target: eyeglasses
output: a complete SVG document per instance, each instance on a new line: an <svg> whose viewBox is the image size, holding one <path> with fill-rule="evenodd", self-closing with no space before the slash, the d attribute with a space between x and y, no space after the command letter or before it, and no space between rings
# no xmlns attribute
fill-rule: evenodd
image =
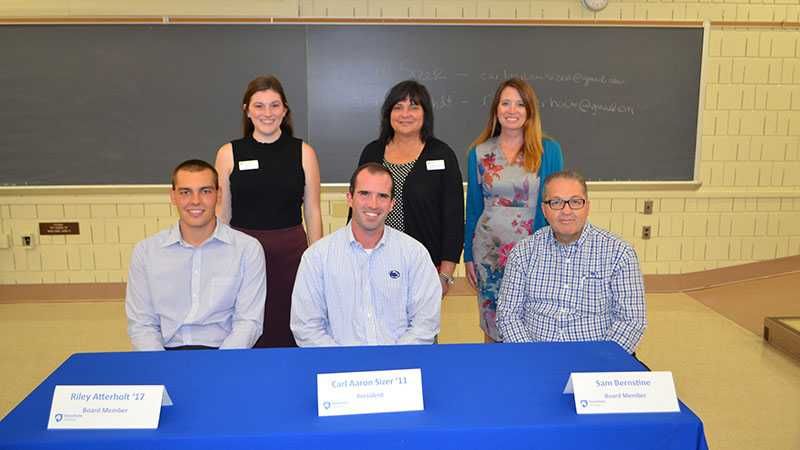
<svg viewBox="0 0 800 450"><path fill-rule="evenodd" d="M574 210L578 210L583 208L586 203L586 199L578 197L573 197L567 200L556 198L549 200L541 202L548 205L550 209L555 210L560 210L564 209L565 205L569 205L570 209Z"/></svg>

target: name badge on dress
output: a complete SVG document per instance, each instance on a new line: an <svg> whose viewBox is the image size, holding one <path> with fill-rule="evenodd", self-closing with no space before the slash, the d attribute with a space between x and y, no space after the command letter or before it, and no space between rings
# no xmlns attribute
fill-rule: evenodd
<svg viewBox="0 0 800 450"><path fill-rule="evenodd" d="M426 166L428 171L440 170L444 170L445 169L445 165L444 160L439 159L441 160L430 160L426 161Z"/></svg>
<svg viewBox="0 0 800 450"><path fill-rule="evenodd" d="M259 168L259 164L258 160L248 160L246 161L239 161L239 169L240 171L251 170L255 170Z"/></svg>

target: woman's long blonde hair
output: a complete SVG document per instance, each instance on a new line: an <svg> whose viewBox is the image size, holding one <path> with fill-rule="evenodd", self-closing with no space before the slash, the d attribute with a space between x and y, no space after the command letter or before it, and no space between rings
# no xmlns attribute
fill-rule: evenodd
<svg viewBox="0 0 800 450"><path fill-rule="evenodd" d="M489 118L485 128L472 144L472 148L500 134L501 130L497 118L497 111L502 91L507 87L511 87L517 90L523 100L527 114L526 120L523 126L523 165L526 171L533 173L537 172L541 164L543 152L543 146L542 142L543 136L540 117L540 110L539 101L533 89L526 81L515 77L504 81L497 89L489 113Z"/></svg>

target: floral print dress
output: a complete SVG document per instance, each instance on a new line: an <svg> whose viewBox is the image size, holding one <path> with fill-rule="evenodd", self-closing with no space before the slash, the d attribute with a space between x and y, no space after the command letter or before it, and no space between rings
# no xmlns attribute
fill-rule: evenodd
<svg viewBox="0 0 800 450"><path fill-rule="evenodd" d="M496 341L502 340L497 331L495 318L497 299L508 255L519 240L533 234L534 225L540 181L536 173L527 172L522 165L522 152L514 164L509 163L494 138L479 145L475 148L477 164L477 179L480 184L484 202L484 210L479 218L474 232L473 253L478 285L478 297L480 313L480 326L486 334Z"/></svg>

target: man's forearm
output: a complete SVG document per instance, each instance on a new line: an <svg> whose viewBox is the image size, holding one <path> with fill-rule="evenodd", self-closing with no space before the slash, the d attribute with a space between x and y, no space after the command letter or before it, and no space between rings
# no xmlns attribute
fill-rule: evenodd
<svg viewBox="0 0 800 450"><path fill-rule="evenodd" d="M617 343L629 353L633 353L635 350L644 333L645 326L644 322L633 320L624 321L620 320L615 320L611 325L606 335L606 339Z"/></svg>
<svg viewBox="0 0 800 450"><path fill-rule="evenodd" d="M333 338L332 336L328 334L323 330L318 330L314 331L308 330L304 330L301 332L295 332L294 336L299 347L334 347L339 345Z"/></svg>
<svg viewBox="0 0 800 450"><path fill-rule="evenodd" d="M498 330L503 342L510 343L516 343L531 342L535 341L534 337L528 331L523 323L520 321L507 320L502 322L498 321L497 324Z"/></svg>
<svg viewBox="0 0 800 450"><path fill-rule="evenodd" d="M252 347L262 333L263 329L259 322L255 322L250 320L245 320L234 320L232 329L230 333L224 340L220 346L220 349L248 349Z"/></svg>
<svg viewBox="0 0 800 450"><path fill-rule="evenodd" d="M131 342L135 351L159 351L164 350L164 343L160 331L154 329L152 330L146 330L141 329L130 332Z"/></svg>
<svg viewBox="0 0 800 450"><path fill-rule="evenodd" d="M431 322L424 325L425 326L419 325L413 326L407 329L406 332L399 337L397 343L409 345L416 344L432 344L439 331L439 326L433 323L433 321L428 321Z"/></svg>

